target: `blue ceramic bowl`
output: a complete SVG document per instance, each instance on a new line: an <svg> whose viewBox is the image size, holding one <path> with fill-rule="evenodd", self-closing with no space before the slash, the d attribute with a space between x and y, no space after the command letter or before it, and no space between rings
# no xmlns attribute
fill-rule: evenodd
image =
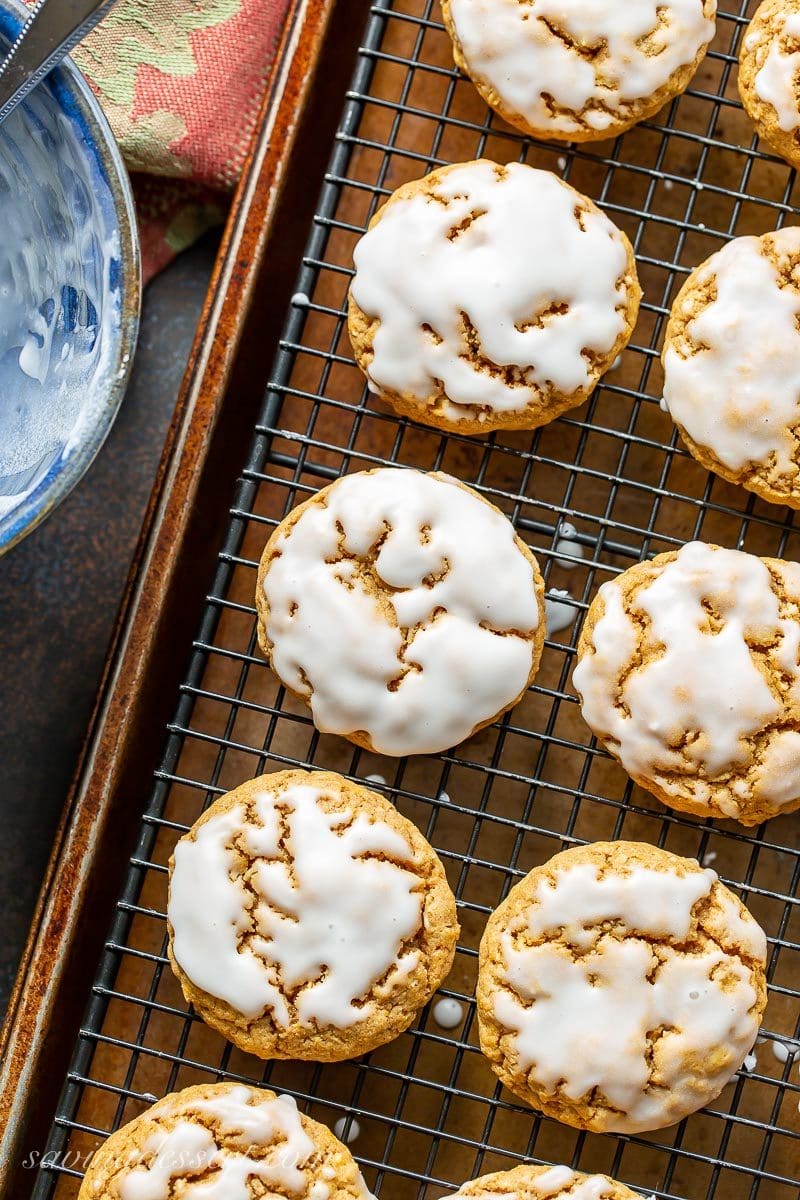
<svg viewBox="0 0 800 1200"><path fill-rule="evenodd" d="M128 177L112 133L88 85L69 62L52 73L0 127L0 554L10 547L46 517L80 479L105 439L124 394L138 331L140 291L140 265L133 202ZM15 0L0 0L0 54L18 34L24 11Z"/></svg>

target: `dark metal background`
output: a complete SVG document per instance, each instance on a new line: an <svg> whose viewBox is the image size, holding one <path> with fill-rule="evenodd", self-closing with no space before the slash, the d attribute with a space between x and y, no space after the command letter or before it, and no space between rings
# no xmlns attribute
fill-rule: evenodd
<svg viewBox="0 0 800 1200"><path fill-rule="evenodd" d="M686 96L612 145L565 149L523 140L491 117L471 86L454 71L438 8L429 0L380 0L372 10L261 417L231 512L231 519L136 850L123 886L36 1187L36 1197L76 1195L85 1156L109 1133L167 1091L201 1080L244 1079L291 1092L318 1120L356 1119L360 1132L351 1145L371 1186L386 1196L442 1195L472 1176L531 1158L609 1172L631 1185L665 1197L795 1197L800 1143L798 1066L790 1055L800 1031L799 817L794 814L749 832L729 822L703 824L663 809L596 748L581 720L569 679L581 615L600 582L632 562L695 538L796 559L800 545L790 515L706 474L679 446L669 419L659 410L661 334L671 299L687 271L735 234L764 232L794 216L794 173L758 147L735 94L735 56L748 11L723 7L713 48ZM440 1030L427 1009L407 1034L364 1059L338 1065L262 1064L227 1045L188 1012L166 960L166 866L174 842L215 796L262 771L307 763L363 779L369 775L425 833L440 853L459 901L463 936L446 992L464 1005L465 1020L453 1033ZM502 1091L478 1051L473 1002L477 948L486 916L521 875L556 851L584 840L634 837L712 862L762 922L770 941L770 1003L753 1070L741 1072L710 1108L657 1135L616 1138L582 1134L537 1116ZM549 639L537 681L519 707L469 742L435 758L386 760L314 731L306 710L280 689L256 649L253 595L258 557L269 532L294 505L339 474L388 461L452 472L506 510L539 558L549 587L570 590L580 619ZM646 297L633 341L587 405L540 431L473 439L445 437L397 418L367 394L346 340L345 305L353 245L378 205L398 184L441 163L482 156L522 160L555 170L600 204L632 237ZM580 552L555 551L566 521L575 526ZM772 1051L788 1045L785 1063Z"/></svg>

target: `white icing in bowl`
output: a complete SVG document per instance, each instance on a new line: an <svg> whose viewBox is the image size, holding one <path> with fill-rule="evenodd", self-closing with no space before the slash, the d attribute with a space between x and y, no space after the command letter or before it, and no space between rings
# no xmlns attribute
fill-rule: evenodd
<svg viewBox="0 0 800 1200"><path fill-rule="evenodd" d="M108 432L123 395L138 326L139 267L131 193L121 158L101 112L88 87L71 64L53 73L0 128L0 386L0 551L7 549L51 511L83 474ZM9 0L0 0L0 53L19 27L21 10Z"/></svg>

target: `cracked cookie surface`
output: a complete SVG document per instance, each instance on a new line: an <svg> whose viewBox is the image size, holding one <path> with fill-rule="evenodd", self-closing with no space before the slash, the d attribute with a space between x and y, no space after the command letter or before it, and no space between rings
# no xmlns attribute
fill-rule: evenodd
<svg viewBox="0 0 800 1200"><path fill-rule="evenodd" d="M452 964L458 932L455 902L440 860L423 836L388 800L331 772L292 770L256 778L217 800L178 843L171 861L168 909L169 957L185 996L207 1022L240 1048L261 1057L335 1061L361 1055L401 1034L444 980Z"/></svg>
<svg viewBox="0 0 800 1200"><path fill-rule="evenodd" d="M533 136L578 142L613 137L653 114L688 86L713 36L717 0L637 0L634 4L613 0L473 0L441 0L445 24L452 41L456 65L470 77L484 100L512 125Z"/></svg>
<svg viewBox="0 0 800 1200"><path fill-rule="evenodd" d="M355 272L349 295L348 326L355 357L372 389L403 415L437 428L468 434L539 426L582 402L630 339L641 297L632 249L627 238L592 202L549 172L515 163L504 165L482 160L440 168L397 189L373 219L354 250Z"/></svg>
<svg viewBox="0 0 800 1200"><path fill-rule="evenodd" d="M601 587L589 609L580 638L573 684L581 697L584 720L634 780L671 807L701 816L729 817L749 826L800 806L800 565L694 542L633 567Z"/></svg>
<svg viewBox="0 0 800 1200"><path fill-rule="evenodd" d="M739 61L738 86L741 99L759 135L792 166L800 168L800 0L765 0L757 9L742 41Z"/></svg>
<svg viewBox="0 0 800 1200"><path fill-rule="evenodd" d="M605 1175L586 1175L562 1165L553 1166L524 1164L510 1170L491 1173L464 1183L450 1200L544 1200L633 1200L638 1200L637 1194L621 1183Z"/></svg>
<svg viewBox="0 0 800 1200"><path fill-rule="evenodd" d="M433 753L458 744L519 701L536 673L544 640L543 582L534 557L499 510L450 476L401 468L383 468L344 476L292 511L271 536L261 558L256 595L259 644L282 682L310 706L315 724L321 731L340 734L366 748L390 755Z"/></svg>
<svg viewBox="0 0 800 1200"><path fill-rule="evenodd" d="M800 508L800 227L787 227L767 235L736 238L693 271L676 297L668 324L662 356L665 380L662 406L670 413L690 451L706 468L772 502Z"/></svg>
<svg viewBox="0 0 800 1200"><path fill-rule="evenodd" d="M477 996L481 1046L502 1082L524 1100L550 1116L578 1128L612 1132L641 1132L668 1126L711 1101L740 1066L756 1038L766 1001L764 933L740 901L719 882L716 874L691 861L642 843L616 842L575 848L556 855L517 884L489 920L481 945Z"/></svg>
<svg viewBox="0 0 800 1200"><path fill-rule="evenodd" d="M293 1098L241 1084L224 1083L193 1086L170 1094L112 1134L93 1156L80 1189L79 1200L209 1200L246 1200L267 1195L286 1200L373 1200L349 1151L326 1127L299 1113Z"/></svg>

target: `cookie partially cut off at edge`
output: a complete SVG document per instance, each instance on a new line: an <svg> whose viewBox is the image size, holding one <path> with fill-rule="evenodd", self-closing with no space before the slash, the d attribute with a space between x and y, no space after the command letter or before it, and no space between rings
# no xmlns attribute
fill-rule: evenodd
<svg viewBox="0 0 800 1200"><path fill-rule="evenodd" d="M632 248L626 235L591 201L551 173L516 163L504 165L481 160L447 166L399 187L375 216L353 252L356 270L349 294L348 325L354 355L371 388L403 415L438 429L466 434L537 427L582 403L628 342L636 322L641 295Z"/></svg>
<svg viewBox="0 0 800 1200"><path fill-rule="evenodd" d="M272 534L261 557L256 592L259 643L281 681L310 707L315 724L323 732L339 734L365 748L390 755L435 753L462 742L522 699L537 670L545 636L543 581L536 561L503 513L467 486L447 475L402 468L382 468L344 476L293 510Z"/></svg>
<svg viewBox="0 0 800 1200"><path fill-rule="evenodd" d="M78 1200L169 1200L180 1193L182 1200L201 1200L213 1188L214 1195L241 1195L243 1186L252 1196L266 1194L291 1200L373 1200L350 1153L326 1127L299 1113L292 1098L242 1084L222 1083L193 1086L169 1095L112 1134L93 1156L80 1189Z"/></svg>
<svg viewBox="0 0 800 1200"><path fill-rule="evenodd" d="M334 1061L355 1057L387 1042L405 1030L450 972L458 933L455 901L439 858L421 833L387 799L332 772L292 770L259 777L216 800L179 842L171 859L168 909L169 957L185 996L207 1023L244 1051L260 1057Z"/></svg>
<svg viewBox="0 0 800 1200"><path fill-rule="evenodd" d="M691 861L643 843L598 843L565 851L529 873L491 916L481 943L477 995L481 1048L504 1085L535 1108L573 1127L603 1132L640 1132L669 1126L714 1099L741 1064L756 1039L766 1001L766 941L762 930L738 899L720 883L715 873Z"/></svg>
<svg viewBox="0 0 800 1200"><path fill-rule="evenodd" d="M738 76L738 90L745 108L761 138L793 167L800 168L800 0L765 0L757 9L741 43Z"/></svg>
<svg viewBox="0 0 800 1200"><path fill-rule="evenodd" d="M579 640L573 683L581 698L583 719L634 780L668 806L700 816L728 817L749 826L800 807L800 565L695 542L632 567L602 586L590 606Z"/></svg>
<svg viewBox="0 0 800 1200"><path fill-rule="evenodd" d="M451 38L456 65L469 77L489 107L528 136L581 143L615 137L655 113L687 87L705 55L713 35L717 0L646 0L622 5L616 0L587 4L582 0L442 0L444 23Z"/></svg>
<svg viewBox="0 0 800 1200"><path fill-rule="evenodd" d="M673 303L663 347L664 391L662 406L669 412L690 452L704 467L774 503L800 508L800 227L787 227L759 237L746 236L734 239L691 272Z"/></svg>
<svg viewBox="0 0 800 1200"><path fill-rule="evenodd" d="M510 1170L491 1173L467 1182L452 1196L451 1200L529 1200L618 1200L640 1200L638 1194L616 1180L601 1174L588 1175L561 1165L555 1166L524 1164Z"/></svg>

